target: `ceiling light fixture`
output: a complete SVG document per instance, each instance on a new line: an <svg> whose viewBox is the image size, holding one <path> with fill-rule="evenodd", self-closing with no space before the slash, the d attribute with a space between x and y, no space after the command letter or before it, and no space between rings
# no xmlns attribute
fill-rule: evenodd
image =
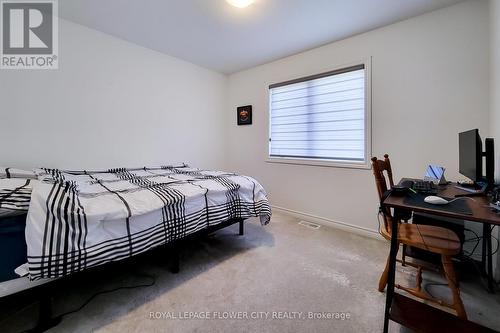
<svg viewBox="0 0 500 333"><path fill-rule="evenodd" d="M244 8L250 5L255 1L253 0L226 0L226 2L238 8Z"/></svg>

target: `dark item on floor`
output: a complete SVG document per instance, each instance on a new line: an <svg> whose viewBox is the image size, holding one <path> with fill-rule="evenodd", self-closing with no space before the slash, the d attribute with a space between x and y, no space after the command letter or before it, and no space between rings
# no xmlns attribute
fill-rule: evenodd
<svg viewBox="0 0 500 333"><path fill-rule="evenodd" d="M466 320L462 320L449 313L440 310L399 294L395 294L393 303L391 309L391 317L394 321L403 325L417 332L439 332L470 333L495 333L496 331Z"/></svg>

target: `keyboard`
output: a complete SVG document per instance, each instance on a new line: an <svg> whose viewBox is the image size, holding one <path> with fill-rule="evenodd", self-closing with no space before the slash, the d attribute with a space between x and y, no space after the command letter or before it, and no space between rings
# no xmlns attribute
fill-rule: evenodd
<svg viewBox="0 0 500 333"><path fill-rule="evenodd" d="M417 180L419 181L414 181L413 184L412 188L416 191L422 193L433 193L437 191L437 187L436 186L433 182L427 181L423 181Z"/></svg>

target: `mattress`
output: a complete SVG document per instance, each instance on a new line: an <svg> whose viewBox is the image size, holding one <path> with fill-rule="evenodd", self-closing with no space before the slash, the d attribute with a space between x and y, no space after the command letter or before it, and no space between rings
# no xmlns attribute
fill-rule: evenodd
<svg viewBox="0 0 500 333"><path fill-rule="evenodd" d="M26 237L28 248L28 264L30 279L53 278L64 276L109 262L121 260L143 252L160 245L169 243L206 228L236 218L259 217L262 226L270 222L271 211L266 191L256 180L250 177L219 171L202 170L183 165L174 166L148 167L131 169L123 168L101 171L65 171L54 169L37 169L38 182L34 184L27 218Z"/></svg>

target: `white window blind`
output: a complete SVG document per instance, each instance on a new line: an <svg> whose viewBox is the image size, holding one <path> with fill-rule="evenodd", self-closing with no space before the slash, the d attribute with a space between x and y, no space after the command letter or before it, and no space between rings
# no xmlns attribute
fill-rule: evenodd
<svg viewBox="0 0 500 333"><path fill-rule="evenodd" d="M270 86L270 127L269 150L270 157L282 157L314 159L322 159L352 162L365 162L366 133L365 124L366 114L365 105L365 65L359 65L330 72L276 84Z"/></svg>

